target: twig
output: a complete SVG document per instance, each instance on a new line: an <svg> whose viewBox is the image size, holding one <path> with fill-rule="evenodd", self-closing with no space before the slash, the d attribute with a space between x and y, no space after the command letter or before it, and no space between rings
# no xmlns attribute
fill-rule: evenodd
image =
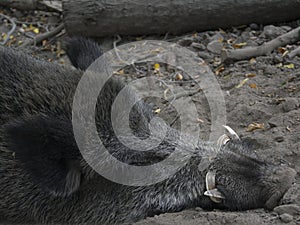
<svg viewBox="0 0 300 225"><path fill-rule="evenodd" d="M64 28L64 24L63 23L61 24L57 27L51 31L43 34L39 35L33 39L27 42L22 45L21 46L21 47L25 47L31 45L36 45L43 41L43 40L48 39L60 33Z"/></svg>
<svg viewBox="0 0 300 225"><path fill-rule="evenodd" d="M284 46L288 44L291 44L299 40L300 40L300 27L297 28L272 40L263 44L263 45L255 47L250 47L241 49L231 50L223 50L221 56L223 62L227 64L235 61L244 60L259 56L266 55L270 54L273 50L281 46Z"/></svg>
<svg viewBox="0 0 300 225"><path fill-rule="evenodd" d="M12 28L11 29L7 34L5 39L3 40L5 41L0 42L1 45L7 45L5 44L9 41L10 37L14 32L16 28L16 25L14 21L9 17L5 15L0 13L0 16L5 18L12 24Z"/></svg>
<svg viewBox="0 0 300 225"><path fill-rule="evenodd" d="M172 87L165 82L164 80L156 78L157 77L152 78L158 81L167 87L170 91L172 95L171 97L165 98L166 101L170 101L172 98L171 105L176 99L176 97Z"/></svg>
<svg viewBox="0 0 300 225"><path fill-rule="evenodd" d="M180 115L177 115L174 120L170 123L170 127L171 127L177 122L180 117Z"/></svg>
<svg viewBox="0 0 300 225"><path fill-rule="evenodd" d="M127 64L125 65L130 65L130 64L122 59L119 54L118 51L117 45L122 39L119 35L115 36L118 38L113 42L113 47L116 55L120 62Z"/></svg>
<svg viewBox="0 0 300 225"><path fill-rule="evenodd" d="M174 94L174 96L172 96L168 97L164 100L169 101L172 99L173 102L176 99L178 99L182 97L195 95L196 94L202 91L202 89L198 89L196 90L186 91Z"/></svg>
<svg viewBox="0 0 300 225"><path fill-rule="evenodd" d="M287 55L289 59L291 59L295 57L296 56L300 56L300 45L299 47L295 49L292 51Z"/></svg>

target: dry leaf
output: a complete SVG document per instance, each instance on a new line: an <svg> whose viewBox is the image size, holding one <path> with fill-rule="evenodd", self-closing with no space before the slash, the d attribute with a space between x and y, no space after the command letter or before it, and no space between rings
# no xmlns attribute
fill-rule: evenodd
<svg viewBox="0 0 300 225"><path fill-rule="evenodd" d="M237 89L242 87L243 86L248 82L249 78L248 78L244 79L244 80L240 82L240 84L236 86Z"/></svg>
<svg viewBox="0 0 300 225"><path fill-rule="evenodd" d="M262 124L258 123L254 123L256 122L252 123L247 127L246 131L249 132L253 132L255 130L260 129L262 129L260 130L265 129L263 122Z"/></svg>
<svg viewBox="0 0 300 225"><path fill-rule="evenodd" d="M290 51L285 51L282 55L282 57L285 57L289 52Z"/></svg>
<svg viewBox="0 0 300 225"><path fill-rule="evenodd" d="M279 47L278 49L279 53L284 54L287 50L287 49L283 47Z"/></svg>
<svg viewBox="0 0 300 225"><path fill-rule="evenodd" d="M47 42L47 40L43 40L42 42L42 46L46 46Z"/></svg>
<svg viewBox="0 0 300 225"><path fill-rule="evenodd" d="M154 70L159 71L160 69L160 64L156 63L155 65L154 63Z"/></svg>
<svg viewBox="0 0 300 225"><path fill-rule="evenodd" d="M159 108L155 110L154 113L159 114L161 111L161 109Z"/></svg>
<svg viewBox="0 0 300 225"><path fill-rule="evenodd" d="M295 68L295 65L291 63L292 64L285 65L283 66L284 68L293 69Z"/></svg>
<svg viewBox="0 0 300 225"><path fill-rule="evenodd" d="M276 65L276 67L280 67L279 68L284 66L282 65L284 64L280 63Z"/></svg>
<svg viewBox="0 0 300 225"><path fill-rule="evenodd" d="M245 75L248 79L249 78L256 77L256 74L252 73L249 73Z"/></svg>
<svg viewBox="0 0 300 225"><path fill-rule="evenodd" d="M177 75L176 73L175 80L179 81L183 80L183 75L179 73Z"/></svg>
<svg viewBox="0 0 300 225"><path fill-rule="evenodd" d="M115 71L114 74L119 75L124 75L125 73L126 72L122 69L123 70Z"/></svg>
<svg viewBox="0 0 300 225"><path fill-rule="evenodd" d="M143 36L141 37L136 37L136 41L142 41L144 37Z"/></svg>
<svg viewBox="0 0 300 225"><path fill-rule="evenodd" d="M168 87L164 92L164 99L167 99L167 94L170 90Z"/></svg>
<svg viewBox="0 0 300 225"><path fill-rule="evenodd" d="M217 75L221 75L219 74L225 70L225 67L222 65L220 66L215 70L215 74Z"/></svg>
<svg viewBox="0 0 300 225"><path fill-rule="evenodd" d="M39 32L40 32L38 28L34 28L36 29L33 29L33 32L37 34L39 34Z"/></svg>
<svg viewBox="0 0 300 225"><path fill-rule="evenodd" d="M249 64L255 64L257 62L255 58L251 58L249 62L251 63Z"/></svg>
<svg viewBox="0 0 300 225"><path fill-rule="evenodd" d="M205 121L199 118L197 118L197 122L201 123L205 123L203 122Z"/></svg>
<svg viewBox="0 0 300 225"><path fill-rule="evenodd" d="M234 40L232 39L228 39L227 42L227 44L231 44L230 45L234 43Z"/></svg>
<svg viewBox="0 0 300 225"><path fill-rule="evenodd" d="M254 83L252 83L248 85L251 86L249 87L256 89L257 87L258 86Z"/></svg>
<svg viewBox="0 0 300 225"><path fill-rule="evenodd" d="M235 44L232 46L235 48L241 48L247 45L247 43L245 42L241 43Z"/></svg>

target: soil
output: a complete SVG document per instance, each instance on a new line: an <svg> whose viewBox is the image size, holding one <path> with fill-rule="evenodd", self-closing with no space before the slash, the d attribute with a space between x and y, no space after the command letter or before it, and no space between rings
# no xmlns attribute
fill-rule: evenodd
<svg viewBox="0 0 300 225"><path fill-rule="evenodd" d="M224 48L240 48L259 45L291 30L299 26L300 20L289 23L264 26L255 24L226 30L210 31L200 33L196 32L178 37L124 37L119 44L138 39L162 39L176 43L189 49L194 52L207 63L218 81L224 95L226 106L227 125L231 127L242 137L247 137L256 141L258 146L256 150L261 157L270 161L289 163L298 173L295 183L283 198L281 205L271 212L260 209L241 212L229 212L217 210L211 211L205 211L200 208L186 210L181 212L164 214L141 221L135 224L156 225L229 224L239 225L244 224L300 224L300 89L300 56L288 60L285 52L290 51L299 46L300 42L276 49L269 55L234 63L230 65L222 65L219 52ZM182 73L171 70L161 64L159 69L152 65L138 65L134 70L128 68L116 75L126 77L127 81L146 76L155 76L160 78L150 86L164 97L164 91L168 88L182 87L186 90L196 90L197 88L193 82ZM187 108L185 112L192 123L197 123L201 128L200 138L207 140L211 124L210 111L208 103L203 93L199 92L186 96L179 96L179 101L190 101L197 106L198 115L190 115ZM53 38L48 42L35 47L31 46L21 49L29 53L54 63L65 64L70 64L60 47L61 38ZM0 8L1 12L14 18L34 22L43 17L44 22L39 32L43 32L47 23L50 30L49 20L60 21L60 15L44 15L39 12L31 13L25 13ZM180 126L173 109L164 103L156 101L155 105L157 112L174 126ZM30 39L18 30L14 36L16 40L7 44L19 48L19 40L25 41ZM7 32L9 26L0 24L0 34ZM111 39L106 39L104 44L108 49L112 42ZM32 35L36 35L33 31L27 31ZM17 29L23 26L21 22Z"/></svg>

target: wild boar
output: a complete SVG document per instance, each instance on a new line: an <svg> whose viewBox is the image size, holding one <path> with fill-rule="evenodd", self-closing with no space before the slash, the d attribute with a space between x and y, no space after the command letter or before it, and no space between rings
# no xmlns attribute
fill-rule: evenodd
<svg viewBox="0 0 300 225"><path fill-rule="evenodd" d="M218 153L205 170L198 169L202 157L196 152L207 151L207 145L200 142L188 163L175 174L167 179L158 183L141 187L122 185L109 180L94 171L86 162L80 153L72 130L72 102L77 85L88 66L103 53L100 47L92 41L81 38L72 38L67 45L67 53L72 63L77 69L46 62L8 48L0 48L0 180L0 215L10 221L24 223L69 224L122 224L131 223L156 214L179 211L187 208L200 207L211 209L216 208L234 210L243 210L262 207L273 210L293 182L296 172L286 165L275 165L260 159L252 149L251 142L237 138L229 139L226 135L219 140L223 143L219 149L213 149ZM96 120L100 136L112 155L127 164L141 166L156 163L168 156L175 148L178 133L170 128L168 139L152 151L139 153L133 152L120 143L113 133L109 116L113 100L124 85L117 79L113 77L105 87L98 100ZM149 118L153 116L151 106L141 101L135 109L135 116L131 117L132 128L137 135L147 135ZM184 156L186 150L180 147L186 143L179 143L178 148ZM237 135L227 127L233 137ZM157 138L161 130L157 129ZM210 148L219 148L213 144Z"/></svg>

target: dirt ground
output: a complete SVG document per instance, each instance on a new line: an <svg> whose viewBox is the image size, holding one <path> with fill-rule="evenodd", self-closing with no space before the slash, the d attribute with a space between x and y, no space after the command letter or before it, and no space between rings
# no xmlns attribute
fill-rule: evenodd
<svg viewBox="0 0 300 225"><path fill-rule="evenodd" d="M218 210L210 211L205 211L200 208L186 210L181 212L156 216L135 224L158 225L234 224L238 225L245 224L300 224L300 93L300 57L289 59L285 56L285 51L290 51L299 46L300 42L293 45L283 46L279 49L275 49L270 55L258 57L250 60L240 61L230 65L222 65L220 55L222 48L240 48L259 45L289 31L294 28L300 26L300 20L289 23L264 26L255 24L226 30L195 32L179 37L155 37L180 44L194 52L207 63L217 79L225 97L226 105L227 124L233 128L241 137L248 137L255 140L258 145L256 150L260 156L268 160L278 162L282 161L287 162L298 172L296 182L284 197L281 205L271 212L267 212L263 209L251 210L244 212L227 212ZM30 46L22 49L32 54L54 63L65 64L69 63L60 47L60 41L53 39L48 43L42 43L45 45L34 47ZM197 118L191 116L191 120L200 124L202 137L205 139L210 126L210 114L207 102L202 93L195 93L191 96L193 101L197 106L199 113ZM161 76L159 83L165 82L174 85L179 85L187 90L195 90L194 85L183 77L175 73L175 79L168 71ZM12 12L4 9L0 10L4 13L17 18L29 20L33 17L44 18L44 24L48 24L50 19L54 24L61 19L58 15L25 14L17 11ZM18 48L20 44L19 40L25 41L31 38L17 31L20 35L14 34L15 41L8 44ZM111 47L112 41L108 40L101 40L107 50ZM0 24L0 34L7 32L7 26ZM124 37L123 42L138 39L131 37ZM124 71L125 75L132 75L132 71ZM31 35L36 35L33 30L26 32ZM166 89L167 85L161 85L160 89ZM172 114L163 109L166 116ZM181 96L183 102L188 96ZM142 38L154 38L152 37L139 37L138 41ZM43 24L39 31L43 33ZM142 72L139 76L146 76ZM22 28L22 23L17 26ZM159 69L163 71L163 66Z"/></svg>

